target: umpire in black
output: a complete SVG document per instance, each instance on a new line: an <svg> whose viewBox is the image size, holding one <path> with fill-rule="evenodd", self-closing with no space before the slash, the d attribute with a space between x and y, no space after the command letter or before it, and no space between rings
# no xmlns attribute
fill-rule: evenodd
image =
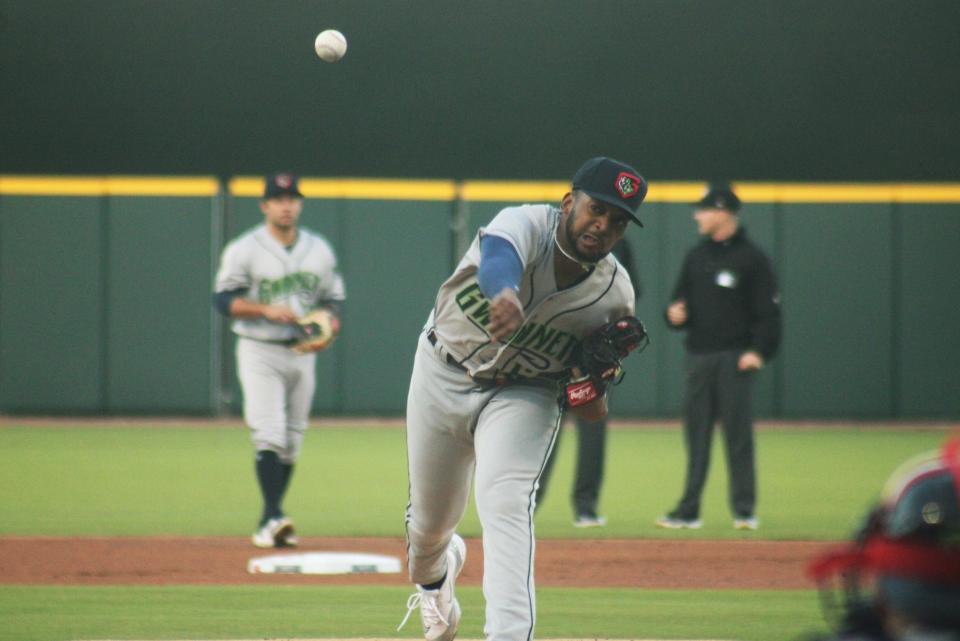
<svg viewBox="0 0 960 641"><path fill-rule="evenodd" d="M657 526L669 528L700 528L700 500L709 465L713 427L718 418L722 423L730 480L730 502L736 529L757 529L755 459L751 394L755 373L776 354L781 335L781 318L778 288L769 257L748 237L737 216L742 202L727 184L712 184L701 200L694 204L694 217L703 240L688 252L665 314L669 328L686 331L686 373L684 437L688 457L684 493L674 510L656 520Z"/></svg>

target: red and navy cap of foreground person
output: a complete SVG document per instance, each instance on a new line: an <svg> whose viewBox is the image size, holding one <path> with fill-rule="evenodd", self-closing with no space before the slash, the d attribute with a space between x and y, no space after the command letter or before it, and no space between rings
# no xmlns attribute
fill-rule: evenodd
<svg viewBox="0 0 960 641"><path fill-rule="evenodd" d="M636 214L647 193L647 182L636 170L624 163L605 157L597 157L589 160L580 167L574 176L572 184L574 190L580 190L594 198L623 209L633 221L642 227L642 223Z"/></svg>
<svg viewBox="0 0 960 641"><path fill-rule="evenodd" d="M304 198L298 187L298 177L292 173L286 172L277 172L266 177L264 186L263 199L267 199L283 195L293 196L299 198Z"/></svg>

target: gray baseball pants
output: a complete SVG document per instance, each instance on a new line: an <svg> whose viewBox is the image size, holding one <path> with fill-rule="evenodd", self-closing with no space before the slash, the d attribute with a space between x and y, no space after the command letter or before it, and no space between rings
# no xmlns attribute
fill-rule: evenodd
<svg viewBox="0 0 960 641"><path fill-rule="evenodd" d="M316 353L299 354L284 346L241 337L237 340L236 353L238 376L242 386L244 398L243 409L244 418L251 431L252 440L256 450L271 450L276 452L282 462L289 464L295 463L301 450L315 388Z"/></svg>
<svg viewBox="0 0 960 641"><path fill-rule="evenodd" d="M483 591L486 602L485 635L489 641L527 641L532 638L536 618L534 575L535 544L533 516L537 483L557 434L560 414L556 393L544 388L525 385L480 388L465 372L446 362L446 352L440 344L433 345L421 334L415 360L407 404L407 441L410 494L406 517L409 576L414 583L425 584L440 580L446 572L444 552L466 509L472 479L475 486L475 500L482 527L484 556Z"/></svg>

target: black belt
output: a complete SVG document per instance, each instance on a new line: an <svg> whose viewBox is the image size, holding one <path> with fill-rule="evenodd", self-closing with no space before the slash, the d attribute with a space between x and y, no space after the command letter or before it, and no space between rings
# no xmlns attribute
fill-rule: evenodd
<svg viewBox="0 0 960 641"><path fill-rule="evenodd" d="M465 372L467 371L466 367L459 363L450 353L445 351L445 355L446 363L451 366ZM428 341L434 346L436 346L438 340L434 329L430 329L427 334Z"/></svg>
<svg viewBox="0 0 960 641"><path fill-rule="evenodd" d="M534 378L514 376L499 376L494 378L474 377L471 376L472 380L485 389L510 385L527 385L554 390L559 390L561 380L547 377L539 378ZM464 372L469 371L461 364L449 353L445 352L446 363ZM427 337L432 346L436 346L438 339L434 329L430 329L427 333Z"/></svg>
<svg viewBox="0 0 960 641"><path fill-rule="evenodd" d="M485 389L514 385L539 387L559 393L560 387L559 381L545 378L536 378L513 376L500 376L495 378L484 378L474 377L473 380L480 388Z"/></svg>

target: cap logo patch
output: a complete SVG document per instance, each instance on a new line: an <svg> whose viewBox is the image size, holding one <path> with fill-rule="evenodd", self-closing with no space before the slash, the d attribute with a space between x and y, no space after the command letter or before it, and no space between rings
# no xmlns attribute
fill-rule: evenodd
<svg viewBox="0 0 960 641"><path fill-rule="evenodd" d="M622 171L618 176L615 185L618 192L624 198L629 198L635 196L638 192L638 186L640 181L639 177L630 174Z"/></svg>
<svg viewBox="0 0 960 641"><path fill-rule="evenodd" d="M292 179L290 175L284 174L280 174L275 177L275 182L278 187L285 189L289 189L292 184Z"/></svg>

